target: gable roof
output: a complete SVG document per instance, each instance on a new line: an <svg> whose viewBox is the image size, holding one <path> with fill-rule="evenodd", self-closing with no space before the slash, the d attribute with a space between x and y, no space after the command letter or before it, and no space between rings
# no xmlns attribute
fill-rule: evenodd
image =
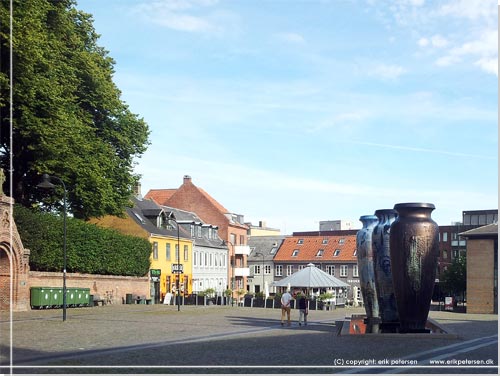
<svg viewBox="0 0 500 376"><path fill-rule="evenodd" d="M176 191L176 189L150 189L144 197L146 199L151 199L155 201L158 205L165 205L165 204L168 200Z"/></svg>
<svg viewBox="0 0 500 376"><path fill-rule="evenodd" d="M215 206L217 210L218 210L223 214L229 213L229 211L211 196L205 191L201 188L195 186L205 197L210 203Z"/></svg>
<svg viewBox="0 0 500 376"><path fill-rule="evenodd" d="M355 254L356 248L356 235L344 235L342 236L310 236L306 237L296 236L285 238L274 259L276 261L299 262L311 262L315 263L320 262L335 262L339 261L346 262L357 262L357 258ZM323 250L322 256L317 256L319 250ZM298 250L297 255L292 257L294 250ZM340 250L337 256L334 256L336 250Z"/></svg>
<svg viewBox="0 0 500 376"><path fill-rule="evenodd" d="M498 235L498 225L497 223L494 223L479 227L460 233L459 235L462 236L469 238L477 238L492 237L497 237Z"/></svg>
<svg viewBox="0 0 500 376"><path fill-rule="evenodd" d="M166 215L166 211L158 205L153 200L147 199L139 199L133 196L132 201L135 206L126 208L127 215L135 221L140 226L149 233L151 234L170 237L177 237L177 229L173 227L157 227L155 223L156 219L159 215ZM190 239L190 235L180 227L179 232L179 237L185 239Z"/></svg>

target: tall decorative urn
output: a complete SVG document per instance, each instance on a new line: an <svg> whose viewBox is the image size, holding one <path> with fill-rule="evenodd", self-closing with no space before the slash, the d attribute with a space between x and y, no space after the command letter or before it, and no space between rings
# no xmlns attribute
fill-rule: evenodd
<svg viewBox="0 0 500 376"><path fill-rule="evenodd" d="M377 294L381 320L380 328L382 332L396 332L399 327L399 319L393 282L393 274L394 272L391 261L390 233L391 225L395 220L397 216L397 212L392 209L381 209L375 211L375 215L378 219L378 223L373 230L372 238L374 253L374 268Z"/></svg>
<svg viewBox="0 0 500 376"><path fill-rule="evenodd" d="M361 291L363 299L363 303L366 313L366 333L374 333L378 332L379 316L379 307L377 299L375 280L373 256L372 235L373 230L378 222L378 218L373 215L364 215L359 219L362 223L362 227L357 233L356 237L358 269L359 273Z"/></svg>
<svg viewBox="0 0 500 376"><path fill-rule="evenodd" d="M439 231L438 226L431 218L431 213L436 207L431 203L398 203L394 207L398 214L398 218L391 224L390 235L391 260L395 293L399 316L401 332L426 332L425 326L429 311L435 280L437 263L439 252L438 243Z"/></svg>

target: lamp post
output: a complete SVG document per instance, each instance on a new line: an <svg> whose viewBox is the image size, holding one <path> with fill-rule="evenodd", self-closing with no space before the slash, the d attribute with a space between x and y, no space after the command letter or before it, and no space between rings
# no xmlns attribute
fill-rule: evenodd
<svg viewBox="0 0 500 376"><path fill-rule="evenodd" d="M176 259L177 263L176 272L177 276L176 281L177 303L178 307L178 311L180 311L180 290L179 286L180 274L180 244L179 225L178 223L173 216L173 213L171 213L168 219L171 221L175 222L177 230L177 246Z"/></svg>
<svg viewBox="0 0 500 376"><path fill-rule="evenodd" d="M234 306L234 295L235 281L234 268L235 260L235 256L230 253L229 258L231 265L232 272L231 277L231 291L232 289L231 296L231 306ZM234 245L232 242L223 240L222 242L222 246L231 245L233 253L234 253Z"/></svg>
<svg viewBox="0 0 500 376"><path fill-rule="evenodd" d="M62 185L64 190L63 201L63 321L66 321L66 311L67 305L66 290L66 272L67 264L66 241L66 227L66 200L67 192L66 187L62 179L58 177L54 176L50 176L47 174L42 174L42 181L36 186L43 189L52 189L56 186L50 182L51 179L55 179L59 181Z"/></svg>
<svg viewBox="0 0 500 376"><path fill-rule="evenodd" d="M265 290L264 292L265 284L264 267L264 258L265 258L264 254L260 252L256 252L255 255L256 256L262 256L262 279L263 283L262 288L263 295L265 295Z"/></svg>

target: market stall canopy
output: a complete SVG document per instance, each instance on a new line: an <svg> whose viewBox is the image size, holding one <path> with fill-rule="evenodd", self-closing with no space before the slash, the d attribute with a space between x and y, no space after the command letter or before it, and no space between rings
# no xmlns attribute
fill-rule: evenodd
<svg viewBox="0 0 500 376"><path fill-rule="evenodd" d="M314 264L310 263L303 269L279 281L273 282L272 286L283 287L289 287L287 286L296 287L314 288L343 287L349 287L349 285L329 274L314 266Z"/></svg>

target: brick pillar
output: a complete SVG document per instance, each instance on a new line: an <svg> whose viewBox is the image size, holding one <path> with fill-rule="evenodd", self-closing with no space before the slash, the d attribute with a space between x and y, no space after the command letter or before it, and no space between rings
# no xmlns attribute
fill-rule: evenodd
<svg viewBox="0 0 500 376"><path fill-rule="evenodd" d="M29 262L29 250L25 249L23 246L12 217L12 211L13 199L2 194L0 197L0 310L8 310L11 308L10 303L12 300L12 311L19 311L27 310L30 306L29 286L28 282Z"/></svg>

